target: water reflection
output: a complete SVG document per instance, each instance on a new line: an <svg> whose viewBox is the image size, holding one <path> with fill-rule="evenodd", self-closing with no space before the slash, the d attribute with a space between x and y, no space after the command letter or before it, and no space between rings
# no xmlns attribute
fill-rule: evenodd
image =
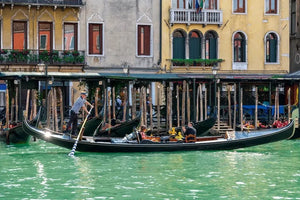
<svg viewBox="0 0 300 200"><path fill-rule="evenodd" d="M41 188L37 190L37 194L38 193L40 194L39 198L43 198L47 196L46 195L48 188L47 179L48 181L46 174L44 170L44 165L38 160L34 162L34 164L36 167L36 171L37 181L41 183L40 184Z"/></svg>
<svg viewBox="0 0 300 200"><path fill-rule="evenodd" d="M140 199L251 199L272 199L276 198L289 199L299 198L300 194L299 188L300 178L300 142L294 141L283 141L283 142L232 151L212 151L145 153L84 153L76 152L74 159L68 156L69 150L42 142L33 143L26 147L12 147L0 146L0 156L1 160L0 169L0 198L7 199Z"/></svg>

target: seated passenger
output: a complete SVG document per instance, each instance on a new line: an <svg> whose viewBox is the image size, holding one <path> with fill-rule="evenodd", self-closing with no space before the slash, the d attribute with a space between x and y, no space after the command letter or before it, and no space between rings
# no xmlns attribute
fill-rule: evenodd
<svg viewBox="0 0 300 200"><path fill-rule="evenodd" d="M193 126L191 122L189 122L187 128L186 126L182 126L182 131L185 137L185 141L188 142L195 142L196 140L196 130Z"/></svg>
<svg viewBox="0 0 300 200"><path fill-rule="evenodd" d="M193 126L191 122L189 122L187 127L183 126L182 127L183 132L185 136L190 135L188 134L196 135L196 130Z"/></svg>
<svg viewBox="0 0 300 200"><path fill-rule="evenodd" d="M139 143L144 140L145 140L147 136L145 132L146 132L146 126L142 125L140 128L140 131L138 131L136 130L128 135L125 136L122 140L123 142L127 142L132 141L136 139L138 143Z"/></svg>
<svg viewBox="0 0 300 200"><path fill-rule="evenodd" d="M141 125L139 133L141 138L141 141L145 139L146 139L147 135L146 134L146 129L147 129L145 125Z"/></svg>

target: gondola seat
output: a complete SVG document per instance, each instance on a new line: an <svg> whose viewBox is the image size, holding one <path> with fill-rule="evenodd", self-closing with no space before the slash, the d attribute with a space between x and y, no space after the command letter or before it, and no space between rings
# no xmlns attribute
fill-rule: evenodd
<svg viewBox="0 0 300 200"><path fill-rule="evenodd" d="M196 142L196 135L192 134L190 134L185 137L185 142L188 143L192 143Z"/></svg>

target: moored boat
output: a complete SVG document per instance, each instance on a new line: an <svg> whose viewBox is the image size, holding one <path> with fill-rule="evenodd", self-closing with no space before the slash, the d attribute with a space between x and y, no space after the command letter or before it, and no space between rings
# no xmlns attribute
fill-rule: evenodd
<svg viewBox="0 0 300 200"><path fill-rule="evenodd" d="M24 131L22 127L22 123L20 123L11 128L0 133L0 140L4 141L5 143L9 145L10 144L21 144L28 143L30 139L30 135L25 132Z"/></svg>
<svg viewBox="0 0 300 200"><path fill-rule="evenodd" d="M210 137L197 137L195 142L173 141L156 142L149 140L139 142L136 140L128 142L124 142L124 140L104 142L102 141L99 142L92 137L87 137L77 143L77 151L88 152L145 152L168 151L181 151L204 150L226 150L235 149L254 146L278 141L290 138L294 133L294 121L293 121L285 127L276 129L269 129L261 131L245 132L231 132L227 138L218 136ZM47 142L66 148L72 149L75 139L58 134L56 134L50 131L41 130L32 126L25 120L23 123L23 129L29 134Z"/></svg>
<svg viewBox="0 0 300 200"><path fill-rule="evenodd" d="M23 129L22 122L19 122L12 127L8 129L3 131L0 135L0 140L1 140L7 143L6 144L10 145L11 144L25 144L29 142L30 140L30 135L26 133ZM44 107L40 107L39 111L34 119L29 122L29 123L31 126L35 126L41 121L45 121L46 119L46 112Z"/></svg>
<svg viewBox="0 0 300 200"><path fill-rule="evenodd" d="M215 124L217 119L216 115L214 115L207 119L202 121L196 122L193 124L193 126L196 130L197 132L197 136L200 136L206 134Z"/></svg>
<svg viewBox="0 0 300 200"><path fill-rule="evenodd" d="M136 128L139 125L140 121L140 117L138 117L129 121L121 122L120 124L116 124L116 125L110 128L104 129L106 130L101 130L101 125L103 124L100 124L99 128L96 129L95 132L96 133L92 132L94 134L88 133L82 134L86 136L91 136L93 135L103 137L103 136L116 137L123 137L127 134L131 133L135 127Z"/></svg>

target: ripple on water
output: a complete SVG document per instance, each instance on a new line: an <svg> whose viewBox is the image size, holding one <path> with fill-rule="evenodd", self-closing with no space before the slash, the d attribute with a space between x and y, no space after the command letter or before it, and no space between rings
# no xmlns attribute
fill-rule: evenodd
<svg viewBox="0 0 300 200"><path fill-rule="evenodd" d="M144 153L76 153L74 159L68 156L69 150L58 147L44 142L39 141L26 146L10 147L0 144L0 198L7 199L110 199L230 199L266 199L299 199L300 195L299 187L300 177L299 165L300 161L300 143L296 141L288 141L231 151L184 152Z"/></svg>

